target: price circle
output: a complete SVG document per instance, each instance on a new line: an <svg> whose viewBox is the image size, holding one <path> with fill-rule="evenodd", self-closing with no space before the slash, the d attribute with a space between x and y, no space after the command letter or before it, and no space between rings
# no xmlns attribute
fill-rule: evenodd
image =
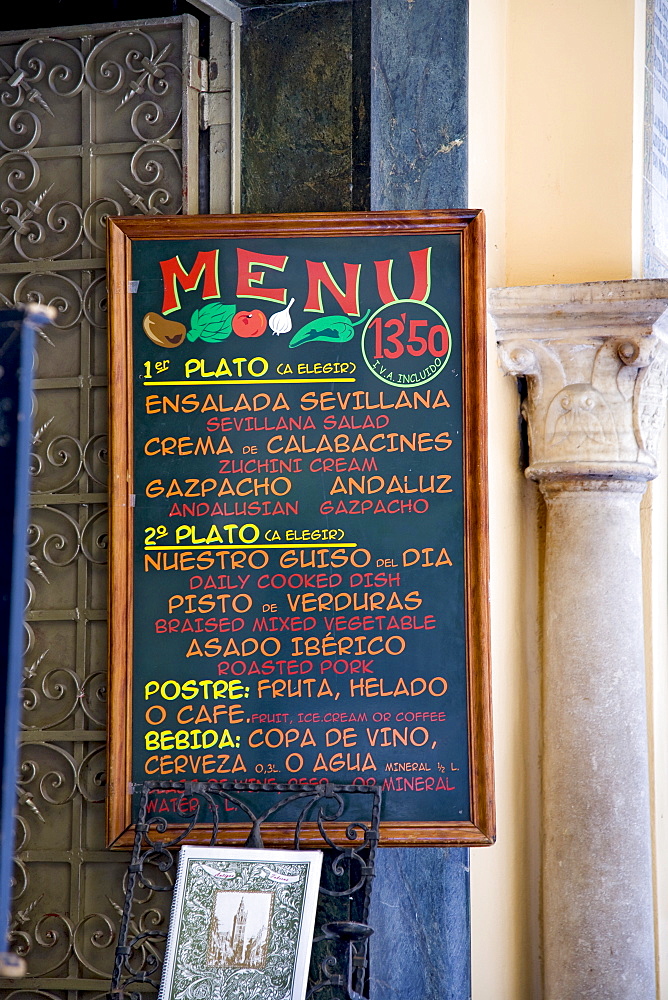
<svg viewBox="0 0 668 1000"><path fill-rule="evenodd" d="M364 326L361 337L362 355L367 366L376 378L389 385L402 388L422 385L432 380L443 371L447 364L452 350L452 336L446 320L436 308L425 302L409 299L401 299L383 305L373 313Z"/></svg>

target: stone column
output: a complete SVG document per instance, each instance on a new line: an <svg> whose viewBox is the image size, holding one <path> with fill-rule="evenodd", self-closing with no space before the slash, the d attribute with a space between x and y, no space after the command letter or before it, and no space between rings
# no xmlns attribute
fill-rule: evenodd
<svg viewBox="0 0 668 1000"><path fill-rule="evenodd" d="M496 327L502 365L509 374L526 377L527 395L522 407L529 434L529 465L525 474L538 483L547 505L543 580L542 829L542 925L545 1000L650 1000L656 993L639 506L647 482L657 474L656 449L664 417L668 359L668 282L648 280L499 289L490 292L490 311Z"/></svg>

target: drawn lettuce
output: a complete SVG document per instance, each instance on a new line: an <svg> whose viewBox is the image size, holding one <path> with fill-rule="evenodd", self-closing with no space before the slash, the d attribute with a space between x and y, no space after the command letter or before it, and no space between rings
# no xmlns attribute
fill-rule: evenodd
<svg viewBox="0 0 668 1000"><path fill-rule="evenodd" d="M212 302L195 311L192 315L190 328L187 333L188 340L193 341L200 339L206 342L215 342L224 340L229 336L232 330L232 319L237 311L235 305L228 305L216 302Z"/></svg>
<svg viewBox="0 0 668 1000"><path fill-rule="evenodd" d="M288 346L291 348L300 346L307 343L318 341L323 341L337 343L344 343L352 339L354 335L354 328L365 322L371 310L367 310L366 314L359 320L353 323L348 316L322 316L301 327L293 336Z"/></svg>

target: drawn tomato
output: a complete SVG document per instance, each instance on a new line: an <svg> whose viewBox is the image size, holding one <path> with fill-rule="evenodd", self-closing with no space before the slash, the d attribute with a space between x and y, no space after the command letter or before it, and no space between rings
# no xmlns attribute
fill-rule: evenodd
<svg viewBox="0 0 668 1000"><path fill-rule="evenodd" d="M261 336L265 330L267 325L267 319L264 313L260 309L256 309L249 311L240 311L235 314L232 320L232 330L239 336L243 338L253 338Z"/></svg>

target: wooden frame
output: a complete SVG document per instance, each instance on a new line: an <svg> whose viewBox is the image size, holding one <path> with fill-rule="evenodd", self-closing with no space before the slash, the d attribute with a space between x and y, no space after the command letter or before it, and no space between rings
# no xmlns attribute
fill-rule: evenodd
<svg viewBox="0 0 668 1000"><path fill-rule="evenodd" d="M287 439L296 434L294 448L315 449L308 432L320 440L338 420L352 437L342 443L350 449L353 440L363 449L369 447L370 435L356 425L373 426L377 443L390 451L401 451L401 459L384 453L381 461L366 451L368 483L363 473L355 473L353 483L341 473L363 467L344 461L329 467L330 475L326 481L319 465L310 476L305 465L290 459L283 452L284 466L276 490L293 490L307 504L316 478L336 499L325 500L320 508L301 509L296 519L301 523L297 534L291 508L286 503L276 516L265 516L262 531L276 528L282 540L274 549L286 550L285 540L292 530L292 548L300 553L314 549L316 543L304 543L304 532L328 528L344 538L369 530L377 551L356 547L356 541L341 542L357 559L369 558L367 573L397 561L388 557L379 540L406 545L401 554L404 567L384 575L395 583L377 583L382 608L392 601L403 611L404 618L387 617L357 625L357 617L343 619L345 628L354 629L348 647L359 651L355 660L339 656L346 670L353 671L353 663L362 663L358 670L371 671L357 690L351 684L360 682L348 676L347 688L332 680L324 703L309 702L310 710L325 708L328 715L341 694L350 714L360 709L359 697L365 698L367 720L356 730L345 721L315 722L310 734L317 744L311 755L318 763L318 771L310 771L308 763L303 765L313 780L355 781L355 772L330 770L344 760L344 766L360 768L366 758L356 758L362 736L367 740L361 750L375 753L384 762L378 765L372 753L373 772L390 789L384 795L389 818L381 823L381 845L443 846L456 844L491 844L495 838L488 619L487 407L486 407L484 217L480 211L313 214L304 216L142 217L109 219L108 248L110 262L110 373L111 486L110 545L110 623L109 624L110 688L109 700L109 808L108 808L108 844L123 848L132 842L132 800L130 782L150 777L166 777L168 775L133 771L133 745L142 733L145 745L158 738L169 750L173 735L166 738L144 725L140 732L133 683L144 683L144 667L133 663L137 656L142 660L151 638L150 660L160 684L165 684L158 669L167 662L172 648L155 639L156 629L163 628L163 618L147 623L136 614L135 599L151 620L153 594L158 594L165 578L152 573L150 586L146 576L134 575L136 552L142 552L145 575L159 562L155 529L144 525L145 539L153 539L143 550L138 536L151 503L143 498L149 489L145 467L153 470L156 482L178 482L174 469L186 475L189 460L193 471L199 461L181 457L181 465L174 465L173 451L164 460L143 459L149 439L142 437L144 410L137 408L146 394L139 376L147 374L151 392L163 402L142 404L147 412L164 404L164 394L184 393L183 384L208 383L219 393L221 380L234 387L229 398L237 406L245 387L233 375L247 375L246 383L258 379L261 367L267 376L260 395L268 395L274 406L282 392L286 412L292 409L290 392L311 391L324 409L319 409L317 433L303 414L279 425ZM303 631L313 617L318 634L309 648L306 634L289 648L302 656L308 648L317 649L313 669L319 671L318 680L334 661L324 653L344 647L334 645L339 618L311 615L313 582L304 574L306 591L290 579L292 610L288 607L282 589L273 594L266 608L276 608L275 616L292 615L290 628ZM274 762L284 760L298 766L311 751L303 728L309 727L286 720L297 714L294 699L289 704L271 687L268 701L258 701L255 680L246 686L255 700L242 706L254 715L274 718L281 707L290 732L298 731L305 745L265 749L267 766L274 769L277 781L287 780L291 776ZM419 494L420 507L407 496L405 517L353 521L353 491L367 490L367 499L379 489ZM224 438L236 461L240 455L236 448L247 429L252 431L247 450L254 455L270 440L263 432L276 428L277 420L260 423L257 417L244 424L227 421L228 435L222 435L222 419L214 412L210 427L218 427L217 446L223 447ZM409 631L404 641L402 630L393 650L384 645L385 655L372 668L361 652L367 642L365 629L374 633L376 650L386 628L423 630L416 637ZM251 617L256 628L270 629L272 611L261 611L261 602L251 598L239 601L240 634L252 637ZM418 667L432 687L431 702L404 698L405 678L415 680ZM396 724L382 735L373 708L381 702L383 711L389 699L381 681L396 682L389 721ZM268 780L262 763L240 773L210 773L211 780ZM169 508L178 521L159 526L165 530L161 538L176 540L176 527L196 509L184 503ZM191 443L183 445L186 454L198 432L201 450L214 446L206 441L201 415L188 420L177 417L180 427L192 428ZM447 570L433 564L437 547L440 559L444 551L442 524L450 527L453 548L461 557L448 560ZM231 758L249 739L249 726L226 729ZM242 540L228 533L227 542L219 546L220 552L255 548L251 526ZM150 724L157 725L173 694L188 675L183 673L173 688L166 689L161 707L149 706ZM168 430L169 417L161 412L161 424L146 424L155 434L150 448L173 447L158 432ZM237 489L238 475L225 476L219 455L207 481L220 474L221 490ZM417 552L423 590L407 590L421 595L407 600L406 588L415 580L411 562ZM217 510L229 518L231 509L235 516L253 517L256 509L238 502ZM185 655L182 641L179 654L202 662L208 670L206 683L214 678L200 643ZM410 730L398 709L418 709L427 715ZM455 463L448 474L441 474L441 452L447 452L452 444ZM156 379L157 367L169 360L175 367L162 369L162 374L186 374L188 356L188 377ZM360 419L345 411L350 397L344 393L356 391ZM392 739L395 762L378 748L378 740ZM213 546L210 533L204 539L192 525L181 530L192 531L189 539ZM233 844L240 830L231 822L220 838ZM354 355L355 377L363 385L364 392L354 388L350 367L341 369ZM170 755L156 755L150 767L174 765ZM288 739L282 723L272 725L272 740ZM277 579L279 566L266 543L263 550ZM254 371L241 370L248 358L233 358L253 353L257 359ZM389 512L389 493L381 493L380 517ZM198 583L196 574L178 571L185 585ZM411 615L407 610L426 601L425 614ZM266 841L277 846L283 843L280 829ZM421 524L431 524L432 537L421 537ZM221 588L230 587L231 577L218 574ZM248 575L251 589L260 578L253 568ZM252 600L253 610L246 622L242 609ZM424 406L441 408L429 413L431 423L425 423ZM290 378L285 375L286 364L275 363L277 357L287 358ZM218 669L232 670L231 660L222 660ZM410 411L408 416L391 409L398 404ZM249 479L253 489L262 490L262 481ZM202 778L202 774L177 773L173 776ZM348 572L350 587L361 573ZM185 628L188 617L170 619ZM419 743L425 732L429 744L423 751ZM249 333L238 324L245 318L251 325ZM299 308L303 306L303 323L297 331ZM381 430L396 420L397 432ZM406 770L425 770L425 776L406 774ZM464 786L456 773L463 770L468 776ZM438 638L437 648L426 631L433 630ZM303 290L297 295L287 291L288 284ZM169 606L185 595L169 595ZM410 449L411 459L404 460L402 448ZM180 724L193 715L182 710ZM412 752L402 758L402 747L409 746ZM336 382L346 382L336 397ZM144 691L152 690L153 679L144 684ZM392 410L391 419L383 416L383 408ZM298 300L289 308L286 301L289 296ZM449 632L446 616L456 623ZM448 793L437 799L435 788ZM218 632L211 647L221 644ZM222 304L236 297L236 306ZM206 365L217 359L216 371ZM159 507L166 521L170 511ZM286 466L302 478L285 473ZM313 686L303 688L312 698ZM434 493L452 494L443 500ZM173 556L182 565L186 556ZM436 761L434 747L444 759ZM401 675L397 674L396 663L402 663ZM344 749L341 759L331 755ZM206 527L216 524L213 514ZM366 774L357 774L357 780L366 780ZM378 514L377 500L371 518ZM248 662L236 669L250 669ZM261 451L264 461L271 452ZM399 596L390 597L393 586ZM201 250L210 256L196 257ZM405 586L395 582L403 576ZM444 691L442 674L447 673ZM192 612L195 598L188 605ZM157 381L170 387L156 386Z"/></svg>

